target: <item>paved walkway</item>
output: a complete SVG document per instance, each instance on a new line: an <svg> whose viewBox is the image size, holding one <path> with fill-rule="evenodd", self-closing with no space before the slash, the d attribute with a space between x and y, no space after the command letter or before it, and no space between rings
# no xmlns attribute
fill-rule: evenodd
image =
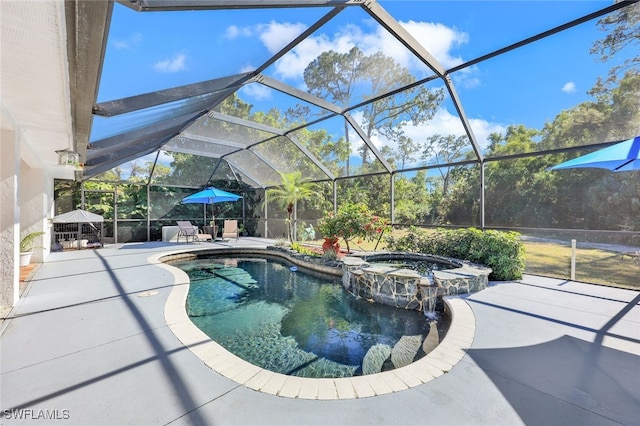
<svg viewBox="0 0 640 426"><path fill-rule="evenodd" d="M464 299L475 317L475 335L471 347L454 367L435 379L409 389L369 398L338 400L313 400L276 396L252 390L213 371L178 340L165 321L165 303L176 283L171 270L148 261L161 252L175 251L177 244L142 243L110 246L98 250L52 253L36 274L18 305L3 322L0 340L0 423L5 424L44 424L113 425L191 424L218 425L395 425L421 424L454 425L637 425L640 414L640 292L530 276L518 282L500 283ZM237 243L180 244L180 250L229 245L264 247L269 241L246 238Z"/></svg>

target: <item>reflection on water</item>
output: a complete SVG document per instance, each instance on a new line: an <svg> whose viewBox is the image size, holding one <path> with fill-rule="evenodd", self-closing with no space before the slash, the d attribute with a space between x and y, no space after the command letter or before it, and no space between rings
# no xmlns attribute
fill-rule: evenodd
<svg viewBox="0 0 640 426"><path fill-rule="evenodd" d="M171 263L187 272L191 281L187 304L188 313L192 321L211 338L236 355L258 366L280 373L305 377L345 377L362 374L363 362L371 364L363 369L371 372L371 365L382 364L381 371L395 368L392 359L399 359L398 354L414 360L424 356L423 346L398 344L404 335L403 341L422 342L429 332L429 322L420 312L403 310L359 300L344 291L337 280L325 280L290 270L288 266L277 262L246 258L229 259L213 258ZM369 351L376 345L385 345L394 351L394 355L385 359L375 359L379 351ZM437 324L441 337L446 331L448 322L445 318Z"/></svg>

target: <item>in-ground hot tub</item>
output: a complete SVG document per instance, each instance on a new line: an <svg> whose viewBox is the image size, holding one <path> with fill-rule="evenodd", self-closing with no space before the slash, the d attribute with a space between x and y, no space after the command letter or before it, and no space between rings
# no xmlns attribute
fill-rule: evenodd
<svg viewBox="0 0 640 426"><path fill-rule="evenodd" d="M480 291L488 286L488 277L491 272L489 268L454 259L418 253L390 252L358 257L347 257L343 259L343 285L346 290L359 297L379 303L405 309L419 310L430 314L443 310L442 297Z"/></svg>

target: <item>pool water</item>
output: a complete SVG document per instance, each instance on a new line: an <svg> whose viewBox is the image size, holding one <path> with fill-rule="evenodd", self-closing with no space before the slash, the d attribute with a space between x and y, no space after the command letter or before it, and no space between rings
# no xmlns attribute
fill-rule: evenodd
<svg viewBox="0 0 640 426"><path fill-rule="evenodd" d="M395 267L401 269L411 269L417 271L421 276L426 276L437 270L442 270L451 268L451 265L443 263L439 263L430 261L414 260L406 260L402 261L396 260L388 260L384 261L377 261L368 263L372 266L386 266Z"/></svg>
<svg viewBox="0 0 640 426"><path fill-rule="evenodd" d="M201 259L171 263L182 269L190 276L191 284L187 300L187 310L192 322L211 338L236 355L253 364L278 373L297 376L334 378L368 374L396 368L391 359L413 361L425 355L421 343L430 331L430 323L421 312L404 310L371 303L348 294L337 280L324 279L291 270L288 265L276 261L253 258L201 258ZM436 323L441 337L448 326L446 319ZM395 358L388 355L394 350Z"/></svg>

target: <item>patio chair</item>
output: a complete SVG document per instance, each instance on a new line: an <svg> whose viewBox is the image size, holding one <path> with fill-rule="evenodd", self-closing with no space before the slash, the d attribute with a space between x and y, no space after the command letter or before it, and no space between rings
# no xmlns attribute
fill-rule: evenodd
<svg viewBox="0 0 640 426"><path fill-rule="evenodd" d="M209 241L212 237L208 234L201 234L196 226L192 225L190 221L176 221L179 228L177 237L178 244L181 236L185 237L186 242L188 243L190 237L194 241Z"/></svg>
<svg viewBox="0 0 640 426"><path fill-rule="evenodd" d="M223 240L227 238L235 238L237 242L239 238L239 230L237 222L237 220L225 220L223 229L222 234L222 238Z"/></svg>
<svg viewBox="0 0 640 426"><path fill-rule="evenodd" d="M211 234L204 231L203 230L196 227L197 231L196 235L196 239L199 241L209 242L213 240L213 236Z"/></svg>

